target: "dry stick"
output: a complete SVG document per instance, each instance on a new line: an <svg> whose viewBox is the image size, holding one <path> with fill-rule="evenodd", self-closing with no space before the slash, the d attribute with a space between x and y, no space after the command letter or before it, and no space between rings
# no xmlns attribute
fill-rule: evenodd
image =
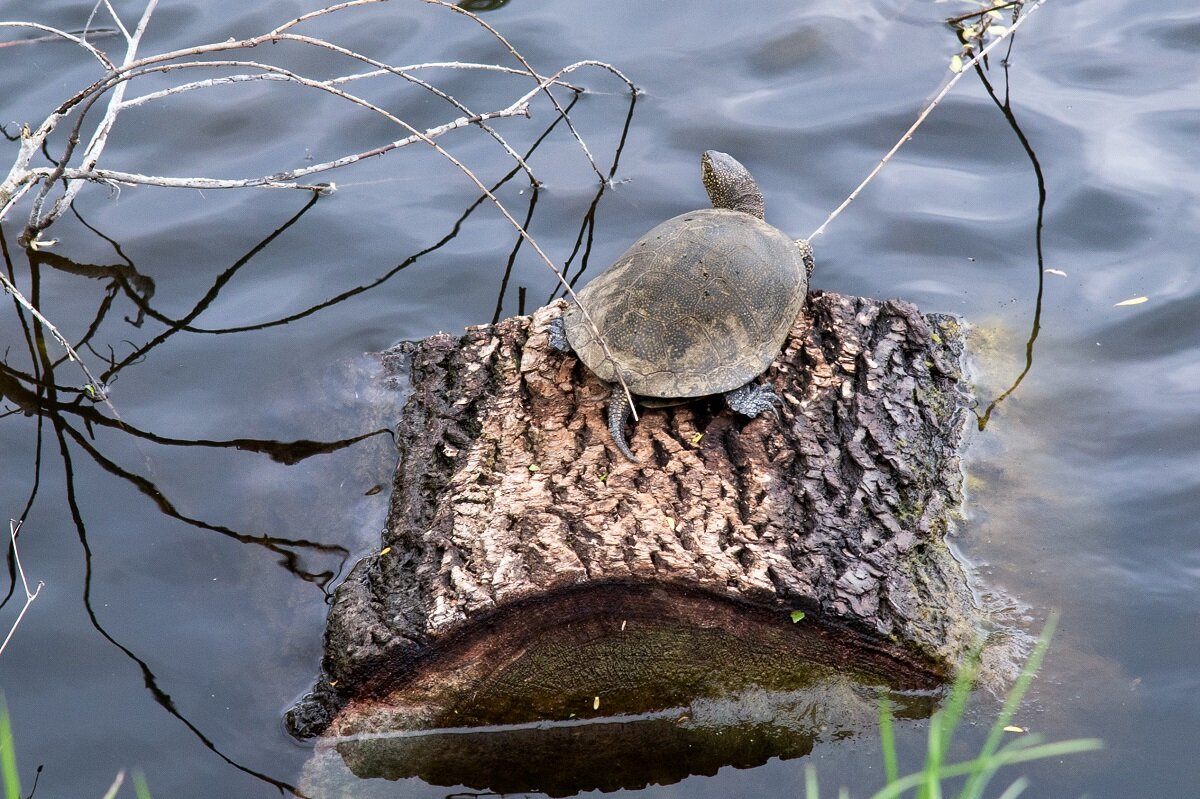
<svg viewBox="0 0 1200 799"><path fill-rule="evenodd" d="M294 41L334 52L359 61L394 74L425 89L436 96L448 102L468 116L474 115L470 109L452 96L426 81L379 61L318 38L287 33L278 35L279 40ZM532 184L536 185L540 183L527 163L494 128L480 120L477 125L498 142L507 154L516 161L519 166L526 174Z"/></svg>
<svg viewBox="0 0 1200 799"><path fill-rule="evenodd" d="M84 39L58 29L38 23L19 21L0 22L0 28L7 27L26 27L47 32L54 36L66 39L84 48L108 70L113 70L117 67L110 61L104 53L93 46Z"/></svg>
<svg viewBox="0 0 1200 799"><path fill-rule="evenodd" d="M308 190L330 191L328 184L303 185L290 182L301 177L337 168L430 138L435 138L453 130L495 118L528 115L528 103L545 85L560 82L557 76L566 74L584 66L600 66L615 72L609 65L593 61L581 61L563 68L554 76L543 78L540 84L504 109L456 119L444 124L374 148L330 161L260 177L243 179L175 178L141 175L99 168L46 168L27 170L31 176L104 181L172 187L209 189L260 187L283 188L300 188ZM200 61L172 64L169 69L206 68L216 66L230 66L259 69L285 80L329 93L379 114L407 130L412 128L389 112L353 94L341 90L323 81L315 81L273 65L246 61ZM166 69L162 64L123 74L121 81Z"/></svg>
<svg viewBox="0 0 1200 799"><path fill-rule="evenodd" d="M121 101L122 101L129 82L122 81L113 87L105 114L84 152L83 169L94 169L106 145L108 135L115 123ZM132 35L127 38L128 44L122 67L126 68L133 63L144 32L157 5L158 0L149 0L145 9ZM51 219L59 217L71 203L82 187L83 183L76 181L67 185L52 207L50 213ZM35 202L35 214L40 215L40 207L42 201L51 188L52 181L46 181L43 191ZM116 14L110 7L110 13ZM36 220L37 216L30 218Z"/></svg>
<svg viewBox="0 0 1200 799"><path fill-rule="evenodd" d="M72 178L86 177L98 180L120 179L134 176L122 173L100 174L104 170L92 170L65 172L65 163L51 171L22 169L20 164L28 164L40 145L69 111L89 96L104 92L136 75L181 68L180 64L165 63L185 55L196 55L239 49L248 49L280 38L280 34L300 22L350 7L381 2L386 0L355 0L327 7L296 18L262 35L248 39L220 42L173 51L129 62L69 99L23 142L21 153L9 176L0 186L0 219L28 189L27 181L33 178L48 178L50 183L65 175ZM326 186L291 186L279 182L290 179L280 175L273 175L246 183L238 181L218 184L207 181L192 187L205 188L231 188L249 185L328 191ZM616 75L632 88L628 79L611 65L595 61L583 61L564 69L558 74L565 74L582 65L600 66ZM322 167L327 169L396 148L389 146L378 150L356 155ZM457 119L450 128L479 123L496 115L484 114L475 119ZM42 228L65 209L67 197L62 197L52 213L42 220ZM528 114L517 102L500 115ZM180 186L189 184L157 178L152 185ZM112 107L111 102L106 120L124 106ZM230 62L224 65L236 64L263 67L247 62ZM545 89L541 76L536 76L539 80L538 92ZM517 74L530 74L517 70L505 70ZM299 174L310 174L318 169L314 168ZM526 102L536 91L524 97ZM214 66L220 62L204 62ZM72 193L77 193L79 186L75 186Z"/></svg>
<svg viewBox="0 0 1200 799"><path fill-rule="evenodd" d="M106 391L103 383L94 377L84 362L59 330L28 300L24 296L2 271L0 271L0 284L17 302L34 316L40 324L47 328L55 339L64 349L71 360L79 364L89 381L89 385L94 392L97 399L106 400Z"/></svg>
<svg viewBox="0 0 1200 799"><path fill-rule="evenodd" d="M1024 21L1042 5L1046 0L1036 0L1012 25L973 58L964 64L927 106L922 110L917 119L867 176L808 238L809 242L823 233L828 225L846 208L852 203L869 183L911 137L938 104L967 72L990 53L990 51L1015 32Z"/></svg>
<svg viewBox="0 0 1200 799"><path fill-rule="evenodd" d="M411 72L422 69L454 69L492 71L498 71L515 75L527 75L526 71L497 65L468 62L430 62L383 69L378 69L326 79L321 82L334 86L361 80L390 74L394 71ZM256 80L277 81L286 81L287 77L270 74L256 74L254 75L236 75L213 78L191 82L152 92L124 101L121 106L122 110L137 107L156 100L189 91L226 84ZM558 80L556 84L572 91L582 91L581 87Z"/></svg>
<svg viewBox="0 0 1200 799"><path fill-rule="evenodd" d="M1024 0L1011 0L1011 2L1006 2L989 8L966 13L945 20L947 24L952 25L965 21L974 17L981 17L995 11L999 11L1008 8L1021 5Z"/></svg>
<svg viewBox="0 0 1200 799"><path fill-rule="evenodd" d="M460 6L449 3L444 0L424 0L424 2L444 7L470 18L486 29L490 33L525 67L531 77L537 80L537 74L530 64L502 34L492 26L476 14ZM547 86L544 91L556 110L583 151L592 167L603 183L607 179L597 165L586 144L576 130L569 117ZM618 75L636 95L636 87L618 71L613 69L614 74Z"/></svg>
<svg viewBox="0 0 1200 799"><path fill-rule="evenodd" d="M26 597L25 603L0 646L0 654L2 654L30 606L39 594L45 582L39 581L35 590L31 591L21 563L17 546L16 537L22 523L10 519L10 537L15 563Z"/></svg>

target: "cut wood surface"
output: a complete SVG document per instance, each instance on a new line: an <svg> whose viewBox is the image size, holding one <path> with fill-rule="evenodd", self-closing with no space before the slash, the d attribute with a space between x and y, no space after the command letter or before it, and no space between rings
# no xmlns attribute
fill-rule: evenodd
<svg viewBox="0 0 1200 799"><path fill-rule="evenodd" d="M969 401L961 372L962 333L953 317L921 314L912 304L813 292L766 379L783 399L779 420L767 413L752 421L730 413L719 398L642 411L629 437L640 464L625 461L611 441L603 415L609 387L547 343L547 326L565 307L561 300L524 317L402 345L384 356L393 374L411 378L411 393L397 427L399 457L388 524L379 549L360 561L336 592L329 620L322 673L313 692L288 713L289 726L298 736L333 735L563 718L608 712L644 712L631 687L664 662L671 693L695 689L713 696L724 673L735 686L772 683L748 664L805 659L831 670L851 670L899 687L930 687L946 677L975 639L978 621L964 572L945 542L960 507L962 476L958 454ZM596 643L651 626L657 631L631 650ZM628 708L590 702L600 682L608 696L628 696ZM689 675L696 661L705 662L703 678ZM520 683L532 699L512 702ZM536 701L553 694L562 704Z"/></svg>

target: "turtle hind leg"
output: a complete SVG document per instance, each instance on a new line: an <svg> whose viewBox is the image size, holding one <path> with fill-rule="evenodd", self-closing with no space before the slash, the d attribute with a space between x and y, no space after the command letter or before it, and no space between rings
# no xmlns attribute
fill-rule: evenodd
<svg viewBox="0 0 1200 799"><path fill-rule="evenodd" d="M620 385L613 385L607 407L607 422L609 431L618 450L630 461L634 463L640 462L632 453L626 441L625 434L625 428L630 412L630 403L625 391Z"/></svg>
<svg viewBox="0 0 1200 799"><path fill-rule="evenodd" d="M549 345L556 350L563 353L571 353L573 350L566 335L565 322L561 315L550 322L547 329Z"/></svg>
<svg viewBox="0 0 1200 799"><path fill-rule="evenodd" d="M761 413L768 410L773 413L777 421L782 421L776 405L782 401L770 385L751 382L724 394L727 405L736 412L751 418L757 417Z"/></svg>

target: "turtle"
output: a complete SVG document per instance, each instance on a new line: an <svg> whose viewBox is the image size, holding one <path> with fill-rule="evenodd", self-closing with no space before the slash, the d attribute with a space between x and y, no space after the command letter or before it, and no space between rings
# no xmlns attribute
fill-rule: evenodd
<svg viewBox="0 0 1200 799"><path fill-rule="evenodd" d="M763 197L748 169L728 154L709 149L701 157L702 180L713 206L677 215L648 231L611 265L577 293L577 299L549 326L550 345L563 352L575 352L584 365L611 387L606 420L617 449L630 461L638 462L624 437L631 406L617 374L641 404L656 406L681 403L697 397L723 394L730 409L752 418L774 407L780 400L770 386L755 382L776 357L792 324L804 305L814 260L811 246L805 240L794 240L764 220Z"/></svg>

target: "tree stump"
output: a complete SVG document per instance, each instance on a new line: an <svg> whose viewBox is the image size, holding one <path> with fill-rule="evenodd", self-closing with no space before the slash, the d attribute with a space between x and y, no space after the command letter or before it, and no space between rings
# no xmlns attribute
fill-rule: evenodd
<svg viewBox="0 0 1200 799"><path fill-rule="evenodd" d="M314 690L288 713L289 728L299 736L335 736L651 712L753 686L791 690L799 674L852 672L898 688L929 688L943 681L975 639L978 620L966 579L945 540L960 509L962 476L958 454L970 401L961 371L963 333L950 316L921 314L912 304L813 292L766 378L784 400L778 420L768 413L750 421L730 413L719 398L642 411L629 441L641 464L626 461L611 442L603 414L609 389L577 361L548 347L546 327L566 306L560 301L525 316L402 345L384 355L394 375L410 374L412 390L398 426L399 463L381 549L362 559L335 593L326 635L323 671Z"/></svg>

